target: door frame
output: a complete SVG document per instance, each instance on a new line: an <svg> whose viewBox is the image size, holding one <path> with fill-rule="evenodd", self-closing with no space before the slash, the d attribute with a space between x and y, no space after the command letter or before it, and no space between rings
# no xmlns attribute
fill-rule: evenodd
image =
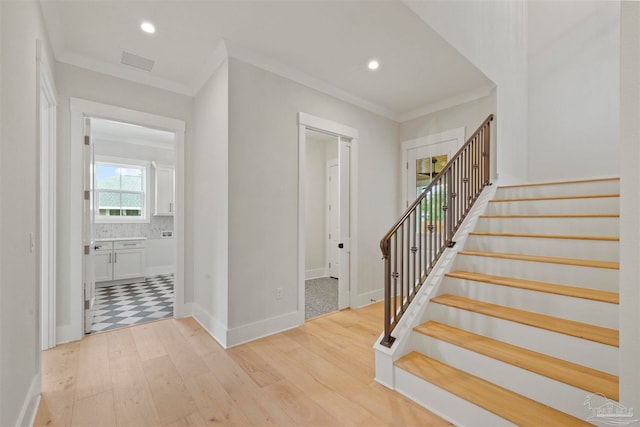
<svg viewBox="0 0 640 427"><path fill-rule="evenodd" d="M328 237L331 231L331 217L330 219L331 212L327 209L331 202L331 197L330 184L327 183L325 201L326 216L325 237ZM331 260L331 254L330 241L326 244L325 253L326 259L326 263L325 267L326 269L327 275L331 277L331 268L330 264ZM330 167L339 167L338 159L326 160L326 165L325 180L327 180L330 175ZM339 200L339 193L338 195L338 202ZM339 168L338 173L339 175Z"/></svg>
<svg viewBox="0 0 640 427"><path fill-rule="evenodd" d="M42 52L42 40L37 40L36 46L37 72L38 77L37 86L37 119L38 151L39 164L38 172L38 271L40 302L40 346L42 350L55 347L56 343L56 293L57 289L56 278L56 247L57 243L56 230L56 216L57 136L57 93L51 69Z"/></svg>
<svg viewBox="0 0 640 427"><path fill-rule="evenodd" d="M453 151L454 153L465 143L465 127L461 127L442 132L425 136L410 140L403 141L401 144L402 157L401 164L402 177L401 206L401 212L404 212L409 204L415 200L407 200L407 183L409 178L408 175L408 151L414 149L437 144L453 140L457 140L456 147Z"/></svg>
<svg viewBox="0 0 640 427"><path fill-rule="evenodd" d="M176 264L174 291L174 317L183 317L190 314L190 307L184 302L184 250L185 228L184 214L185 150L184 146L185 130L185 121L177 119L92 101L71 97L70 102L70 131L71 135L70 166L70 224L82 224L83 188L83 161L84 117L93 117L129 123L172 132L175 134L175 166L176 210L174 217ZM84 336L83 325L84 310L82 269L83 265L83 230L79 227L72 226L70 232L70 286L69 297L71 309L70 327L65 336L59 332L59 342L78 340Z"/></svg>
<svg viewBox="0 0 640 427"><path fill-rule="evenodd" d="M349 280L350 285L349 306L354 306L358 296L358 274L357 261L358 257L357 196L357 155L359 133L357 129L326 119L302 112L298 112L298 228L298 308L299 324L304 324L305 320L305 262L306 248L305 215L306 159L306 130L308 129L330 134L343 138L351 140L350 155L350 201L349 205L350 209L349 215L351 230L350 259L351 257Z"/></svg>

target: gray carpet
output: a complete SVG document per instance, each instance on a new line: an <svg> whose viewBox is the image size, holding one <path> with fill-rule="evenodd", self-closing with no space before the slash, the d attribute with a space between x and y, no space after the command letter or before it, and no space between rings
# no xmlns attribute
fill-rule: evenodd
<svg viewBox="0 0 640 427"><path fill-rule="evenodd" d="M305 280L305 319L307 319L338 310L338 279L326 277L317 279Z"/></svg>

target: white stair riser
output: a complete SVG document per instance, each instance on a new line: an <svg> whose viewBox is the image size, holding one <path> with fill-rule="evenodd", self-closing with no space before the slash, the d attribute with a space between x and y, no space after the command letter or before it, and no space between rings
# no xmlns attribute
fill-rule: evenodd
<svg viewBox="0 0 640 427"><path fill-rule="evenodd" d="M619 241L614 241L571 239L547 238L521 237L495 236L469 235L465 246L465 250L471 250L487 252L511 253L543 256L573 258L606 261L619 261Z"/></svg>
<svg viewBox="0 0 640 427"><path fill-rule="evenodd" d="M602 197L600 198L563 199L543 200L530 200L502 202L498 201L493 201L488 204L486 215L516 215L539 214L619 214L619 197Z"/></svg>
<svg viewBox="0 0 640 427"><path fill-rule="evenodd" d="M425 355L514 392L581 419L585 419L591 414L583 404L586 396L599 390L584 390L517 367L434 338L422 335L422 339L417 351Z"/></svg>
<svg viewBox="0 0 640 427"><path fill-rule="evenodd" d="M575 321L614 329L618 329L618 305L596 301L510 287L486 283L446 277L443 281L440 290L440 294L450 294L499 305Z"/></svg>
<svg viewBox="0 0 640 427"><path fill-rule="evenodd" d="M603 194L619 194L620 189L619 180L607 180L605 181L596 181L550 185L523 186L519 187L499 187L496 192L495 198L500 199L511 198L553 197Z"/></svg>
<svg viewBox="0 0 640 427"><path fill-rule="evenodd" d="M529 217L519 218L510 218L479 218L475 231L501 233L550 234L578 235L587 236L593 235L602 236L619 236L619 218L615 217L595 217L551 218L533 218Z"/></svg>
<svg viewBox="0 0 640 427"><path fill-rule="evenodd" d="M438 415L443 417L457 426L462 427L486 426L499 427L514 427L515 425L502 418L471 403L464 399L458 397L399 368L395 367L395 389L402 394Z"/></svg>
<svg viewBox="0 0 640 427"><path fill-rule="evenodd" d="M618 363L618 348L567 335L497 318L434 303L430 303L427 309L428 318L432 320L511 344L606 372L617 375Z"/></svg>
<svg viewBox="0 0 640 427"><path fill-rule="evenodd" d="M548 263L516 260L457 254L453 270L458 270L482 273L486 274L559 284L616 292L619 288L619 270Z"/></svg>

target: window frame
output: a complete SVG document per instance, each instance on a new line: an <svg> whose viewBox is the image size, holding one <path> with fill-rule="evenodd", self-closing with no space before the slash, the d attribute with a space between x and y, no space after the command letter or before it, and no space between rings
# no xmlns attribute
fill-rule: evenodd
<svg viewBox="0 0 640 427"><path fill-rule="evenodd" d="M135 159L106 156L95 156L93 177L94 181L94 222L97 224L150 223L151 208L150 203L150 173L151 163ZM139 168L143 170L142 178L143 184L142 198L143 202L142 215L138 217L134 216L102 216L99 214L98 197L98 192L103 190L97 189L97 169L98 165L103 165L127 168ZM138 192L128 192L132 194Z"/></svg>

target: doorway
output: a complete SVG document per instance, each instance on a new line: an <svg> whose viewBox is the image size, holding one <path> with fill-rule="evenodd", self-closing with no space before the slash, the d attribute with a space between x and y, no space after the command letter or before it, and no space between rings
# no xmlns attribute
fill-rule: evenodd
<svg viewBox="0 0 640 427"><path fill-rule="evenodd" d="M188 307L184 301L184 216L181 209L184 199L184 141L185 121L76 98L70 99L71 120L71 138L74 147L71 151L70 186L71 194L85 195L83 177L83 172L85 163L83 152L85 133L85 118L98 118L172 133L174 137L175 163L174 181L175 201L173 215L174 229L171 237L174 239L173 252L175 261L174 272L174 317L181 317L187 315ZM57 341L72 341L81 339L85 332L85 260L95 249L95 242L91 243L92 237L81 227L71 227L69 239L71 248L83 248L79 251L72 250L71 257L69 297L71 304L71 319L69 328L62 329L63 334ZM71 197L70 202L70 223L75 224L83 224L83 215L84 197Z"/></svg>
<svg viewBox="0 0 640 427"><path fill-rule="evenodd" d="M460 128L408 141L402 142L402 165L404 189L402 210L406 209L423 192L426 187L443 168L456 152L464 144L465 128Z"/></svg>
<svg viewBox="0 0 640 427"><path fill-rule="evenodd" d="M299 302L300 324L309 318L327 311L333 311L350 307L357 288L357 269L352 260L356 260L357 246L357 227L355 210L357 195L355 191L357 187L355 176L357 142L358 130L343 125L303 113L299 113L299 281ZM337 302L324 310L314 311L309 307L315 297L311 293L307 302L307 285L314 285L326 293L331 286L337 289ZM331 291L334 301L336 291Z"/></svg>
<svg viewBox="0 0 640 427"><path fill-rule="evenodd" d="M340 137L310 129L306 129L306 183L305 214L306 220L305 273L305 318L307 319L338 310L338 301L340 273L340 259L338 245L340 241L339 168L338 153Z"/></svg>
<svg viewBox="0 0 640 427"><path fill-rule="evenodd" d="M92 276L85 278L86 289L85 293L87 310L85 324L85 333L100 332L174 316L174 280L176 252L174 234L175 193L174 186L175 154L175 133L118 121L90 118L90 149L92 153L86 157L93 181L88 183L92 204L88 210L86 237L91 246L85 263L94 265L84 270Z"/></svg>

